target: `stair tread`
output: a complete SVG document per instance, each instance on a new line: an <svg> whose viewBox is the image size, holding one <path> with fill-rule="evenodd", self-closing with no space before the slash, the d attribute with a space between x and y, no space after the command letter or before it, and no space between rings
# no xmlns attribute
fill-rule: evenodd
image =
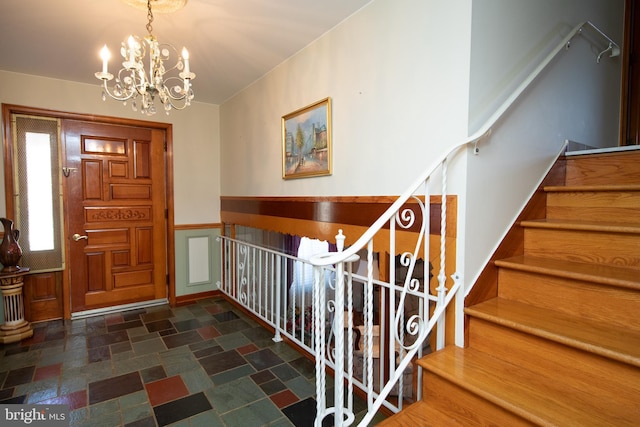
<svg viewBox="0 0 640 427"><path fill-rule="evenodd" d="M637 269L593 263L586 263L569 261L563 260L522 255L514 257L495 261L495 265L502 268L507 268L535 273L544 274L608 285L640 290L640 275Z"/></svg>
<svg viewBox="0 0 640 427"><path fill-rule="evenodd" d="M640 225L632 223L618 222L592 221L585 221L558 219L539 219L535 220L525 220L520 223L521 227L536 228L555 229L570 230L591 231L617 233L623 233L640 234Z"/></svg>
<svg viewBox="0 0 640 427"><path fill-rule="evenodd" d="M462 349L454 346L450 346L424 357L418 363L425 369L469 391L538 425L627 425L638 420L640 416L640 407L636 404L640 396L636 395L618 396L614 399L603 396L598 384L581 384L580 388L562 382L557 372L550 372L545 375L525 369L472 348ZM428 388L428 377L424 385Z"/></svg>
<svg viewBox="0 0 640 427"><path fill-rule="evenodd" d="M554 186L545 186L544 189L545 192L577 192L582 191L599 192L615 191L619 192L630 191L640 191L640 184L624 184L620 185L576 185Z"/></svg>
<svg viewBox="0 0 640 427"><path fill-rule="evenodd" d="M464 309L466 314L499 324L586 351L621 362L640 367L640 331L573 316L552 310L536 307L523 303L500 298L495 298Z"/></svg>
<svg viewBox="0 0 640 427"><path fill-rule="evenodd" d="M442 412L430 406L424 401L419 401L405 408L400 412L389 417L376 425L382 427L411 427L422 426L427 427L452 426L463 426L464 424L458 421L450 415Z"/></svg>

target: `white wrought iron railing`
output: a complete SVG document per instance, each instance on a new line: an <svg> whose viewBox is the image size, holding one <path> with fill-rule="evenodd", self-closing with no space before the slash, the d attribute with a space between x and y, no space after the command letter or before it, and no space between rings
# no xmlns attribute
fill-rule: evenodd
<svg viewBox="0 0 640 427"><path fill-rule="evenodd" d="M344 249L345 237L340 229L336 237L338 252L319 255L307 260L222 236L223 279L219 287L228 297L233 298L275 329L275 341L285 336L315 357L316 373L316 426L320 427L324 419L332 415L335 426L350 425L356 421L353 398L354 389L358 387L366 396L368 412L358 421L360 426L369 425L382 405L393 412L400 411L406 401L420 400L422 374L412 375L413 361L429 349L430 336L435 326L435 345L438 350L445 345L445 312L455 298L454 317L457 345L463 345L463 280L461 272L447 270L447 196L448 164L464 147L474 143L476 154L478 143L544 69L576 36L588 33L605 44L605 48L596 51L598 63L606 52L613 57L620 53L619 46L589 21L576 27L559 43L502 104L480 129L431 165L354 244ZM440 182L441 194L432 197L441 198L439 248L434 258L430 246L431 186L433 182ZM312 286L293 287L293 270L314 265ZM375 278L376 255L385 253L389 256L388 281ZM353 273L353 264L360 261L360 254L366 262L366 276ZM433 290L430 285L431 259L437 260L437 283ZM412 250L405 250L408 229L413 237ZM328 374L334 375L332 396L328 394ZM375 241L385 241L387 248L374 250ZM397 239L402 233L404 244L398 244ZM308 280L309 269L305 269Z"/></svg>
<svg viewBox="0 0 640 427"><path fill-rule="evenodd" d="M407 352L405 348L396 344L396 339L383 332L394 328L394 322L403 323L402 318L411 316L424 316L424 305L434 307L438 299L429 293L430 265L407 254L398 258L398 274L394 268L389 281L381 280L374 276L377 255L370 252L365 261L367 272L364 276L352 271L358 256L353 256L354 263L314 268L310 261L278 251L221 235L222 248L223 278L219 285L222 292L240 304L274 329L274 341L282 341L284 337L315 357L317 372L324 373L319 379L321 401L326 405L325 393L327 374L344 371L347 379L346 389L341 382L335 382L334 386L340 394L344 393L351 416L344 421L353 421L353 393L356 388L375 398L386 384L389 369L399 369L395 361ZM380 403L393 411L400 410L404 401L417 399L413 377L408 371L391 392L394 399ZM389 307L406 307L399 316ZM419 354L430 347L428 343L414 343L421 346ZM405 280L412 280L411 290L405 286ZM341 300L344 300L344 310L337 310ZM368 333L365 329L365 325L375 323ZM337 237L338 241L344 240L341 231ZM405 341L414 340L407 334ZM337 411L336 418L344 415ZM345 353L345 346L352 350ZM335 357L344 353L344 358ZM317 357L318 353L327 357ZM424 209L421 199L419 205Z"/></svg>

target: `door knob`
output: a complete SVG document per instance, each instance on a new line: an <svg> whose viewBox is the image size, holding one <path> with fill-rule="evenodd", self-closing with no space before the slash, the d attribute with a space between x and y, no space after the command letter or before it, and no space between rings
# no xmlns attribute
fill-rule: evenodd
<svg viewBox="0 0 640 427"><path fill-rule="evenodd" d="M83 239L88 240L88 236L84 235L80 235L76 233L72 237L73 240L77 242L78 241Z"/></svg>

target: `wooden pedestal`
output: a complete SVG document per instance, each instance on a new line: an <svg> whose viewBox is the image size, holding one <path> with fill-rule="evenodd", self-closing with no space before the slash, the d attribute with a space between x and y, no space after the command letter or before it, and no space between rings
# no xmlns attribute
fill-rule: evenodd
<svg viewBox="0 0 640 427"><path fill-rule="evenodd" d="M13 271L0 271L0 290L2 294L5 324L0 325L0 343L4 344L16 342L33 336L33 330L29 322L25 321L24 314L23 285L23 276L29 272L29 268L20 268Z"/></svg>

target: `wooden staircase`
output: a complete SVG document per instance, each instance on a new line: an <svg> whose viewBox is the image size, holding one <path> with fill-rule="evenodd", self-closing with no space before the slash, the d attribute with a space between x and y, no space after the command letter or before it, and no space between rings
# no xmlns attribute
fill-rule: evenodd
<svg viewBox="0 0 640 427"><path fill-rule="evenodd" d="M524 239L522 255L494 261L497 268L497 296L467 308L467 348L447 347L418 361L424 369L423 399L378 425L389 426L640 426L640 150L566 157L564 186L546 186L546 219L521 221Z"/></svg>

